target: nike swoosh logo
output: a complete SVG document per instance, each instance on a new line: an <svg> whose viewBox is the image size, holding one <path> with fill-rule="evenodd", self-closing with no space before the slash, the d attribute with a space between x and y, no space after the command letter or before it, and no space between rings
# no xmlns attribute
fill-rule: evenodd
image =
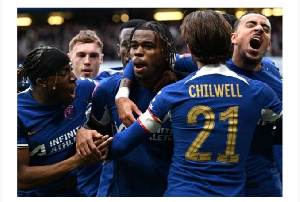
<svg viewBox="0 0 300 202"><path fill-rule="evenodd" d="M37 130L32 132L28 132L28 135L32 135L36 133L42 129L43 128L41 128Z"/></svg>

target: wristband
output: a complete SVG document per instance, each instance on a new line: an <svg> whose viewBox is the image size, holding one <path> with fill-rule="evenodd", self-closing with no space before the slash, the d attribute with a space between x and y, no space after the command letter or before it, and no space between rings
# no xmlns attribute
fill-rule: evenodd
<svg viewBox="0 0 300 202"><path fill-rule="evenodd" d="M127 87L122 87L120 88L119 88L118 92L115 97L115 99L117 99L121 97L124 97L129 98L130 89Z"/></svg>

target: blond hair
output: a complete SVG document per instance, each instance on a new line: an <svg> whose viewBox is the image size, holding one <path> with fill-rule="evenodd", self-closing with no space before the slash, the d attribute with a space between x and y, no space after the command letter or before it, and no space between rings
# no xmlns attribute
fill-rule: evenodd
<svg viewBox="0 0 300 202"><path fill-rule="evenodd" d="M69 46L69 52L71 52L76 44L79 43L96 43L100 48L102 52L103 49L103 44L99 37L97 35L95 31L91 30L82 30L70 41Z"/></svg>

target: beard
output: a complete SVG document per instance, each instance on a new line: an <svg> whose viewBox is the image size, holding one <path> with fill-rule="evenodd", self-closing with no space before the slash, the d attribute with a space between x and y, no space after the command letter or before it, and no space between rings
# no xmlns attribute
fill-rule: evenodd
<svg viewBox="0 0 300 202"><path fill-rule="evenodd" d="M242 59L244 62L244 63L253 66L251 65L256 65L260 63L261 63L262 59L262 57L257 58L251 57L253 58L248 57L245 52L243 53L242 54Z"/></svg>

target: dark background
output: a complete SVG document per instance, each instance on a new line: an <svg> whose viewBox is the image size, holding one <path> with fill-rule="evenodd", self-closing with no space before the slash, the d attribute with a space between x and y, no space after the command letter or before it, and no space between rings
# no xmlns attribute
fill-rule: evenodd
<svg viewBox="0 0 300 202"><path fill-rule="evenodd" d="M25 57L31 50L40 45L53 45L61 49L66 52L68 52L69 41L82 29L90 29L95 31L100 38L104 45L104 61L112 61L119 60L117 53L117 45L120 25L124 22L113 22L111 17L115 14L126 13L129 15L129 19L140 18L148 21L153 19L154 13L162 8L17 8L18 15L23 14L31 15L32 23L29 27L17 27L18 49L18 64L22 63ZM272 49L267 54L272 57L282 57L282 16L278 17L271 16L269 17L272 27ZM174 37L178 53L182 53L187 52L186 46L180 37L179 28L182 20L178 21L164 21L165 24L168 25ZM262 8L177 8L163 8L165 10L180 10L186 15L197 10L204 10L208 9L215 10L222 10L229 14L235 15L235 12L239 10L255 10L260 12ZM66 16L64 23L61 25L56 25L52 26L47 23L47 18L51 12L64 12Z"/></svg>

